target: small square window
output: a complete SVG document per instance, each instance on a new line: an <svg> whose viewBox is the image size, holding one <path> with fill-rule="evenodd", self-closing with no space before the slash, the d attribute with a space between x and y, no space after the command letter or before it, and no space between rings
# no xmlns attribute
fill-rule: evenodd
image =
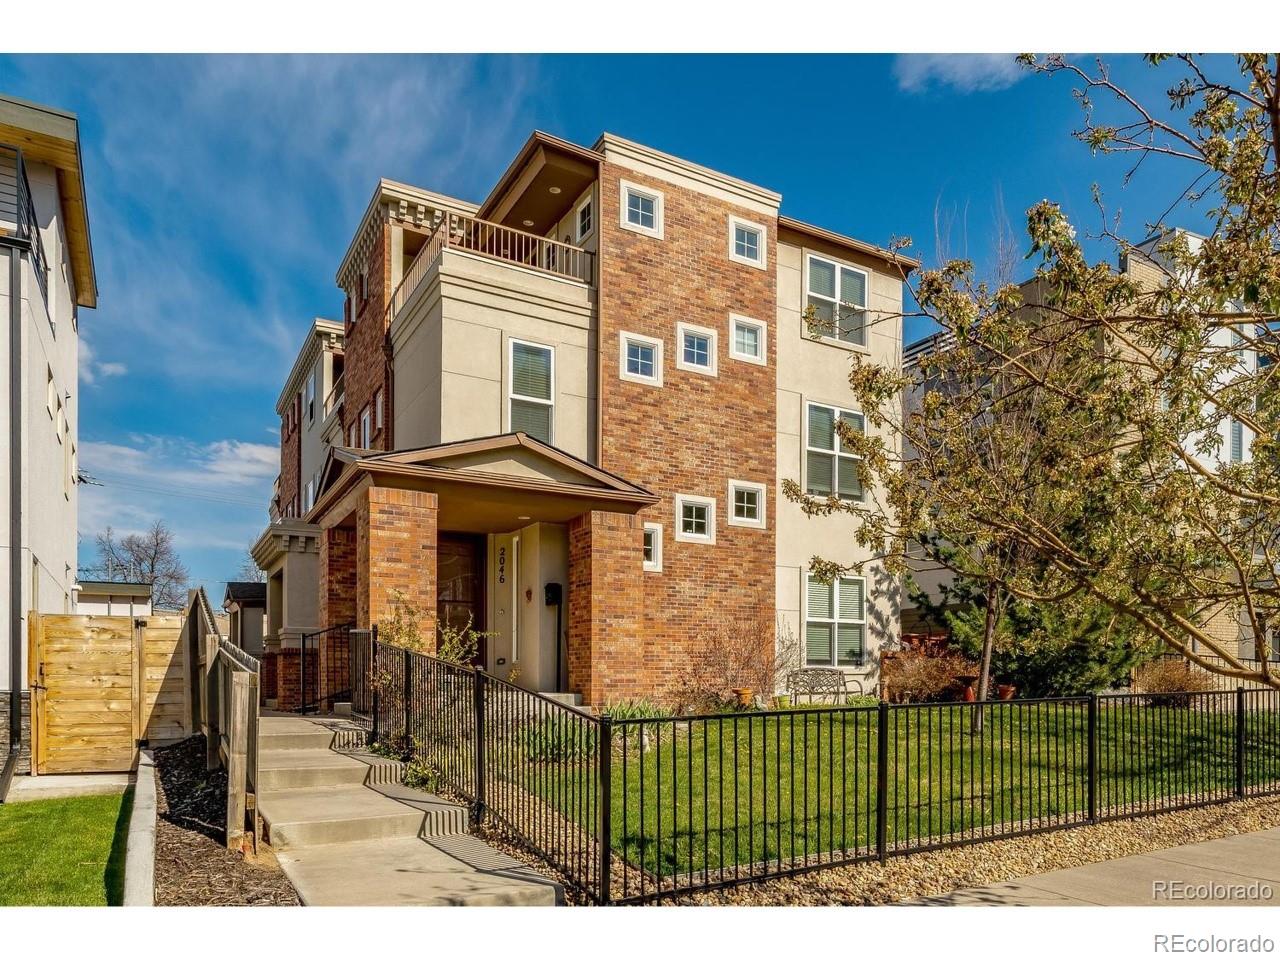
<svg viewBox="0 0 1280 960"><path fill-rule="evenodd" d="M677 327L677 368L690 371L714 376L717 372L717 332L709 328L680 323Z"/></svg>
<svg viewBox="0 0 1280 960"><path fill-rule="evenodd" d="M730 356L735 359L762 365L766 363L767 327L763 322L750 318L730 313Z"/></svg>
<svg viewBox="0 0 1280 960"><path fill-rule="evenodd" d="M661 386L663 381L663 345L661 340L655 338L623 331L620 336L619 377L624 380L657 386Z"/></svg>
<svg viewBox="0 0 1280 960"><path fill-rule="evenodd" d="M644 528L643 553L643 570L647 572L662 572L662 525L654 523L645 523Z"/></svg>
<svg viewBox="0 0 1280 960"><path fill-rule="evenodd" d="M620 225L625 229L647 235L659 239L663 239L663 194L659 191L633 184L626 181L620 181Z"/></svg>
<svg viewBox="0 0 1280 960"><path fill-rule="evenodd" d="M715 543L715 499L683 494L677 494L675 498L675 507L676 539L680 541L699 543Z"/></svg>
<svg viewBox="0 0 1280 960"><path fill-rule="evenodd" d="M766 525L766 484L740 480L731 480L728 485L729 525L759 528L763 529Z"/></svg>
<svg viewBox="0 0 1280 960"><path fill-rule="evenodd" d="M762 269L766 268L766 228L762 225L731 216L729 220L729 258L736 262Z"/></svg>

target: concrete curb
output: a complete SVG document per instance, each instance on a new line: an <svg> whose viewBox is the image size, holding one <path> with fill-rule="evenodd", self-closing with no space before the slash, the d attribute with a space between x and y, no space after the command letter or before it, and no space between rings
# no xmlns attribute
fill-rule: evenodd
<svg viewBox="0 0 1280 960"><path fill-rule="evenodd" d="M151 751L145 749L140 751L127 841L123 906L154 906L155 849L157 809L154 760Z"/></svg>

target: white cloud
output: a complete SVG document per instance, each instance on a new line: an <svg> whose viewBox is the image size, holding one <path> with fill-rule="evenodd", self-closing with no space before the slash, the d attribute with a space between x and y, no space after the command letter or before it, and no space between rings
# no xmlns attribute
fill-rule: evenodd
<svg viewBox="0 0 1280 960"><path fill-rule="evenodd" d="M93 385L97 383L99 378L107 378L121 376L127 373L127 367L124 363L116 361L98 361L88 338L82 335L79 342L79 377L81 382L87 385Z"/></svg>
<svg viewBox="0 0 1280 960"><path fill-rule="evenodd" d="M899 54L894 59L893 72L900 90L910 93L920 93L932 88L949 87L960 93L989 92L1007 88L1018 82L1026 71L1016 63L1014 54L989 53L985 54L968 53L964 54Z"/></svg>

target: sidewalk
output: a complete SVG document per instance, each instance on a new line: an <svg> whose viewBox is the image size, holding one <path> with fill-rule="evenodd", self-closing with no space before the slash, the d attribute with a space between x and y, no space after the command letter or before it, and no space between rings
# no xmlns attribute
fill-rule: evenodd
<svg viewBox="0 0 1280 960"><path fill-rule="evenodd" d="M936 906L1191 906L1280 906L1280 828L1222 838L1043 874L984 887L971 888L914 901L913 905Z"/></svg>

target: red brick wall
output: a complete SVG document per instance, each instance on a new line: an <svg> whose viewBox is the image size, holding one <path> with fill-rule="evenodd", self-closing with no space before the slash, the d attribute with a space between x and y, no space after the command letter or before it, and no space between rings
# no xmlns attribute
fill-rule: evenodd
<svg viewBox="0 0 1280 960"><path fill-rule="evenodd" d="M331 528L323 531L319 539L319 604L320 624L322 628L345 623L354 623L357 615L357 542L356 531L351 528Z"/></svg>
<svg viewBox="0 0 1280 960"><path fill-rule="evenodd" d="M668 690L700 640L734 620L758 620L760 609L775 610L776 410L776 219L606 162L602 168L600 225L602 242L600 310L602 466L662 496L662 501L638 516L637 531L646 520L663 525L663 572L641 574L641 550L638 532L631 567L625 571L631 617L616 611L595 615L599 676L592 681L610 697L623 691L652 696ZM623 330L662 339L664 346L664 385L660 388L619 380L619 334ZM658 240L620 228L620 178L661 191L664 197L664 239ZM716 544L675 542L674 499L676 492L716 498ZM717 377L677 369L677 323L681 321L717 330ZM730 478L766 484L768 529L728 526L727 487ZM731 213L768 228L767 271L728 259L728 218ZM728 316L732 311L767 323L767 367L729 358ZM622 625L623 619L640 624L638 640Z"/></svg>
<svg viewBox="0 0 1280 960"><path fill-rule="evenodd" d="M277 653L273 651L265 651L260 658L261 665L260 688L260 701L264 703L268 699L274 699L278 697Z"/></svg>
<svg viewBox="0 0 1280 960"><path fill-rule="evenodd" d="M386 330L386 311L390 290L390 224L383 221L369 255L369 297L363 301L358 297L353 307L356 322L348 324L345 337L343 378L344 388L344 443L349 442L351 425L356 425L358 444L360 414L367 404L373 419L375 393L382 389L384 400L384 431L380 434L375 433L371 444L374 449L391 450L389 370ZM358 288L360 269L356 270Z"/></svg>
<svg viewBox="0 0 1280 960"><path fill-rule="evenodd" d="M436 604L437 497L434 493L376 487L368 489L357 510L357 531L358 571L356 620L358 627L367 628L373 623L380 623L389 618L396 590L421 610L420 632L429 649L434 649Z"/></svg>
<svg viewBox="0 0 1280 960"><path fill-rule="evenodd" d="M588 703L598 704L628 696L649 696L653 691L644 687L648 673L642 625L635 609L634 598L643 594L641 559L642 539L640 521L628 515L594 512L576 517L569 525L569 564L567 610L567 670L569 689L581 693Z"/></svg>
<svg viewBox="0 0 1280 960"><path fill-rule="evenodd" d="M283 711L297 710L301 705L301 662L299 649L295 648L282 648L277 655L276 664L277 683L276 687L277 709ZM317 661L314 645L308 648L307 673L306 683L308 694L308 703L316 703L319 691Z"/></svg>
<svg viewBox="0 0 1280 960"><path fill-rule="evenodd" d="M298 516L301 509L301 453L300 449L301 425L301 396L296 394L290 399L286 409L286 416L282 418L279 505L279 510L283 516ZM289 424L288 430L284 427Z"/></svg>

